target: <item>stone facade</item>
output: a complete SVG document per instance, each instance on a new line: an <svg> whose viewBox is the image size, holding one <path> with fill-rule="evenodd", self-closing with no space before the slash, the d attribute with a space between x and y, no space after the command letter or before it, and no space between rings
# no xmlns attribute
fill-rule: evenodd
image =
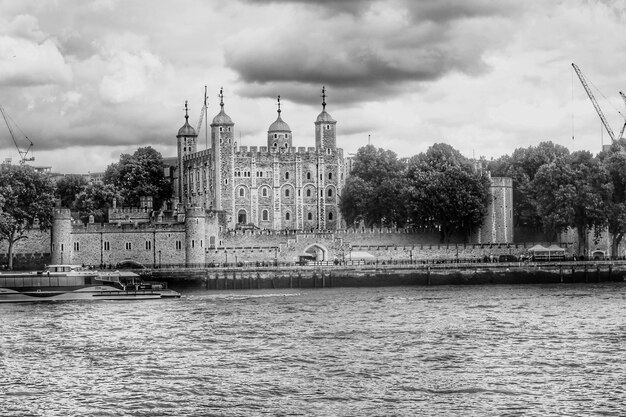
<svg viewBox="0 0 626 417"><path fill-rule="evenodd" d="M504 243L513 243L513 186L512 179L507 177L490 177L491 181L490 191L491 199L483 225L477 231L473 240L478 243L489 243L493 242Z"/></svg>

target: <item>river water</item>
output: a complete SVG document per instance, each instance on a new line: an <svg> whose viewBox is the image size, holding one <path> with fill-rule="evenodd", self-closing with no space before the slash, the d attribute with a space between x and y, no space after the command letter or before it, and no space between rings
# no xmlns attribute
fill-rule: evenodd
<svg viewBox="0 0 626 417"><path fill-rule="evenodd" d="M620 283L582 285L348 288L217 292L196 291L184 293L183 299L134 302L67 302L0 305L0 415L5 416L532 416L626 415L626 284Z"/></svg>

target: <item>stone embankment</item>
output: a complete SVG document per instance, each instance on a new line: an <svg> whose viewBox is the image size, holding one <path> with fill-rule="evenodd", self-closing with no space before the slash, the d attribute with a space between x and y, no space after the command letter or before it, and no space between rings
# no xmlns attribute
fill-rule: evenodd
<svg viewBox="0 0 626 417"><path fill-rule="evenodd" d="M416 285L473 285L496 284L539 284L572 283L623 282L626 275L626 261L609 262L605 261L590 262L531 263L436 264L432 265L413 264L405 265L366 265L354 266L316 265L281 267L184 268L162 269L149 270L149 275L156 281L165 281L173 288L203 288L209 290L229 290L252 289L358 287Z"/></svg>

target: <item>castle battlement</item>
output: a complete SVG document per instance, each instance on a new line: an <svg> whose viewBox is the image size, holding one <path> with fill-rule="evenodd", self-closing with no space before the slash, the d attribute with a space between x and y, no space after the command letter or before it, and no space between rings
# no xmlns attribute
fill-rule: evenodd
<svg viewBox="0 0 626 417"><path fill-rule="evenodd" d="M71 233L105 233L134 232L132 231L143 232L170 231L184 231L184 223L145 223L89 223L85 224L81 223L72 223L71 228Z"/></svg>

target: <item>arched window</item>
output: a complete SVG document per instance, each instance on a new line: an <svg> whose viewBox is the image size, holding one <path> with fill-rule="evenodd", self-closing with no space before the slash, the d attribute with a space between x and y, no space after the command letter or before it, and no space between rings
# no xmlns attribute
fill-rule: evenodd
<svg viewBox="0 0 626 417"><path fill-rule="evenodd" d="M286 212L285 215L285 220L290 220L290 212Z"/></svg>
<svg viewBox="0 0 626 417"><path fill-rule="evenodd" d="M244 187L240 187L239 190L239 197L244 197L245 195L245 191Z"/></svg>
<svg viewBox="0 0 626 417"><path fill-rule="evenodd" d="M333 192L332 188L329 188L327 193L328 197L332 197L333 193Z"/></svg>
<svg viewBox="0 0 626 417"><path fill-rule="evenodd" d="M329 172L328 175L328 179L331 180L332 180L332 172Z"/></svg>
<svg viewBox="0 0 626 417"><path fill-rule="evenodd" d="M307 197L311 197L311 189L307 189L306 191L306 195Z"/></svg>
<svg viewBox="0 0 626 417"><path fill-rule="evenodd" d="M264 221L268 221L268 216L269 218L268 211L269 210L263 210L262 213L262 220Z"/></svg>
<svg viewBox="0 0 626 417"><path fill-rule="evenodd" d="M288 180L289 178L289 172L285 172L285 179Z"/></svg>
<svg viewBox="0 0 626 417"><path fill-rule="evenodd" d="M290 197L290 190L291 189L287 188L285 190L284 196L285 194L285 197Z"/></svg>
<svg viewBox="0 0 626 417"><path fill-rule="evenodd" d="M262 195L263 197L267 197L268 195L267 187L263 187L262 190Z"/></svg>
<svg viewBox="0 0 626 417"><path fill-rule="evenodd" d="M328 214L328 220L333 220L333 214L334 213L330 212Z"/></svg>
<svg viewBox="0 0 626 417"><path fill-rule="evenodd" d="M287 148L288 148L288 143L284 143L284 147Z"/></svg>
<svg viewBox="0 0 626 417"><path fill-rule="evenodd" d="M309 212L307 216L308 221L309 220L313 220L313 216L311 212Z"/></svg>
<svg viewBox="0 0 626 417"><path fill-rule="evenodd" d="M277 147L277 142L274 142L273 145L275 147Z"/></svg>
<svg viewBox="0 0 626 417"><path fill-rule="evenodd" d="M276 134L274 134L274 138L278 138L278 135ZM275 144L275 146L276 146L276 145Z"/></svg>
<svg viewBox="0 0 626 417"><path fill-rule="evenodd" d="M311 173L309 172L307 172L306 177L307 180L310 180L311 178Z"/></svg>

